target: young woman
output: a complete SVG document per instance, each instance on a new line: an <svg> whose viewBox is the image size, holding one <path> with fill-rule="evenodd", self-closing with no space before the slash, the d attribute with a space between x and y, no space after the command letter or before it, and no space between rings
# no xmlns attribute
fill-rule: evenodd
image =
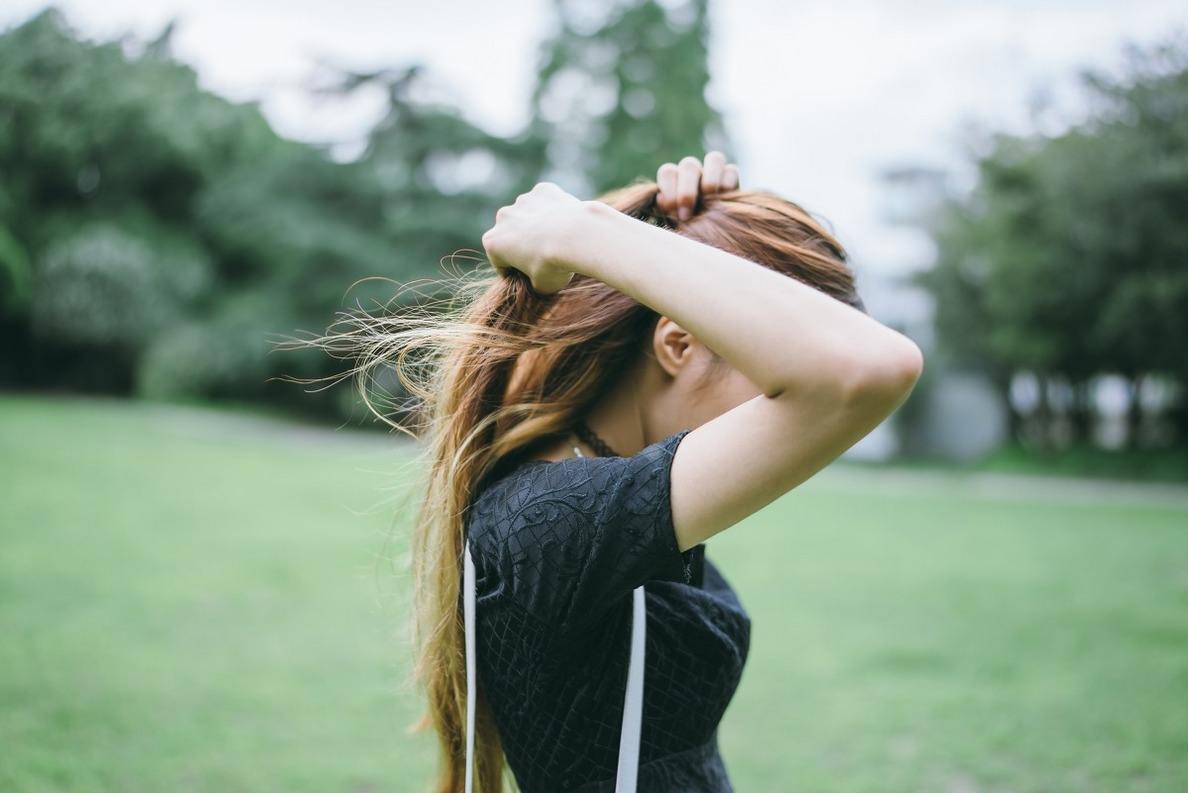
<svg viewBox="0 0 1188 793"><path fill-rule="evenodd" d="M732 789L717 743L717 725L737 687L749 646L750 620L730 586L705 554L705 542L811 477L879 424L906 399L922 369L922 356L915 343L864 314L842 246L800 206L766 192L739 190L737 171L719 152L660 166L655 183L637 183L594 200L582 201L546 181L499 210L482 241L493 269L471 283L454 317L355 318L347 331L333 335L337 350L363 352L356 374L392 360L426 413L427 484L411 547L416 599L417 675L429 698L422 725L435 728L443 751L438 793L497 792L510 780L526 793L641 791L645 793L722 793ZM467 626L473 633L473 685L467 688ZM467 724L467 693L474 697L473 766Z"/></svg>

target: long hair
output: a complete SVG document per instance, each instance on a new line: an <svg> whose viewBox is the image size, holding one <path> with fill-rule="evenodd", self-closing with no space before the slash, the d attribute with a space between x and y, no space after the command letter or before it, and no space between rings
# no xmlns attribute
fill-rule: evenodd
<svg viewBox="0 0 1188 793"><path fill-rule="evenodd" d="M299 342L353 362L335 381L352 376L368 409L393 427L422 438L424 490L411 536L413 680L426 694L426 709L412 729L433 729L439 740L440 760L435 793L459 793L464 785L466 687L463 624L459 601L467 508L489 476L563 435L640 355L659 314L634 299L594 279L578 275L560 292L540 296L521 273L511 269L501 276L488 267L447 283L448 299L374 312L341 313L324 335ZM863 311L844 248L821 223L797 204L764 191L736 190L701 197L701 210L686 222L674 223L657 210L655 182L638 182L597 199L630 216L737 255L798 280ZM506 763L493 716L480 688L477 693L475 790L481 793L503 793ZM407 397L398 406L376 395L381 374L394 371Z"/></svg>

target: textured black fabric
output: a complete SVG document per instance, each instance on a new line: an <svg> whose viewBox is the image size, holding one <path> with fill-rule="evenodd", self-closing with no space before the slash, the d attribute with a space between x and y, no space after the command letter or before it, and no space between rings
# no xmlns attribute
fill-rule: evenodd
<svg viewBox="0 0 1188 793"><path fill-rule="evenodd" d="M733 790L717 746L717 726L739 682L749 648L750 620L728 583L705 555L704 543L679 553L672 524L669 486L671 458L687 429L660 440L630 457L576 457L558 461L527 460L496 476L476 495L466 516L468 540L476 570L476 637L478 690L492 708L510 767L523 793L613 792L629 656L633 588L645 583L648 613L639 793L722 793Z"/></svg>

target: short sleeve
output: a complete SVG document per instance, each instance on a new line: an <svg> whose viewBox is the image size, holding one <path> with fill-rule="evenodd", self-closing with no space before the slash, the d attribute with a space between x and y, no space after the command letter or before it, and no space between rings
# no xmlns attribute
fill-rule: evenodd
<svg viewBox="0 0 1188 793"><path fill-rule="evenodd" d="M651 579L690 583L699 546L679 552L673 527L670 490L671 461L687 429L672 434L627 457L576 457L554 462L529 464L512 474L512 480L498 494L498 503L487 505L486 511L495 525L483 533L482 552L495 560L493 573L503 578L499 587L535 616L563 630L585 624L628 596L634 588Z"/></svg>

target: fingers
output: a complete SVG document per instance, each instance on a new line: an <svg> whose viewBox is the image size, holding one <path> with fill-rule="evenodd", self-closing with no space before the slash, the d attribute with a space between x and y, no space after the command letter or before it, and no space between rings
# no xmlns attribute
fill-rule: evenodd
<svg viewBox="0 0 1188 793"><path fill-rule="evenodd" d="M715 150L706 154L701 177L700 189L702 194L711 194L719 191L722 187L723 178L726 161L725 155L719 151Z"/></svg>
<svg viewBox="0 0 1188 793"><path fill-rule="evenodd" d="M686 222L696 212L699 197L739 188L739 174L737 165L728 163L722 151L714 150L706 154L704 164L695 157L686 155L678 164L667 162L659 167L656 178L658 189L656 204L659 212Z"/></svg>
<svg viewBox="0 0 1188 793"><path fill-rule="evenodd" d="M575 274L571 271L546 271L545 273L539 274L530 281L535 292L546 295L561 291L570 283Z"/></svg>
<svg viewBox="0 0 1188 793"><path fill-rule="evenodd" d="M691 218L697 202L701 172L701 162L694 156L685 156L678 165L677 183L675 200L678 218L682 221L686 221Z"/></svg>
<svg viewBox="0 0 1188 793"><path fill-rule="evenodd" d="M659 167L656 180L659 190L656 201L657 207L664 215L675 216L677 211L675 199L677 188L678 167L673 163L667 162Z"/></svg>
<svg viewBox="0 0 1188 793"><path fill-rule="evenodd" d="M740 180L738 166L734 164L728 164L724 166L721 190L725 191L738 189L740 185Z"/></svg>
<svg viewBox="0 0 1188 793"><path fill-rule="evenodd" d="M502 276L507 274L507 267L492 250L496 242L496 229L493 227L487 230L481 237L481 242L488 261L496 272ZM504 207L497 212L496 218L499 223L499 214L508 208Z"/></svg>

